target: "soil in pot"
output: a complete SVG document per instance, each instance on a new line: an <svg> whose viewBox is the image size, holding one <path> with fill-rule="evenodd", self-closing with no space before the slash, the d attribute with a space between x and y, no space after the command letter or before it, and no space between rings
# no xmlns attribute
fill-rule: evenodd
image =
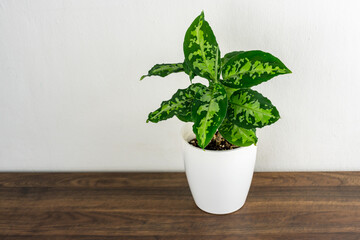
<svg viewBox="0 0 360 240"><path fill-rule="evenodd" d="M220 133L218 132L216 132L216 133L209 144L204 148L207 150L229 150L234 149L239 147L232 144L222 137ZM200 148L196 139L197 138L190 140L189 143L190 144L196 147Z"/></svg>

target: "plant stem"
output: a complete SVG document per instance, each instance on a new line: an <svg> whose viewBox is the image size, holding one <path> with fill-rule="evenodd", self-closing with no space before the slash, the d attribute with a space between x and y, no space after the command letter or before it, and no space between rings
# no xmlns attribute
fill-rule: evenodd
<svg viewBox="0 0 360 240"><path fill-rule="evenodd" d="M218 132L216 132L215 137L216 135L215 141L216 139L216 143L219 147L220 146L222 137L220 133Z"/></svg>

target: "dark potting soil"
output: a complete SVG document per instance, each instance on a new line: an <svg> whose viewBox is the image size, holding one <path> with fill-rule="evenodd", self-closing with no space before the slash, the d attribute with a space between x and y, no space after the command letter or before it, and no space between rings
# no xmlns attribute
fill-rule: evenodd
<svg viewBox="0 0 360 240"><path fill-rule="evenodd" d="M222 137L219 132L216 132L216 133L209 144L204 148L207 150L229 150L234 149L239 147L232 144ZM196 147L200 148L198 144L196 137L195 139L190 140L189 143L190 144Z"/></svg>

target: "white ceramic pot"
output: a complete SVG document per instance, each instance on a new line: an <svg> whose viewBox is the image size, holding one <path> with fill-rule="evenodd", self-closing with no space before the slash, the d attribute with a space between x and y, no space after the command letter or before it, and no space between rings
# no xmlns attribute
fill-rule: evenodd
<svg viewBox="0 0 360 240"><path fill-rule="evenodd" d="M183 155L186 174L190 189L196 204L203 211L214 214L226 214L234 212L240 209L245 203L251 183L255 164L257 147L254 145L247 147L242 147L230 150L219 151L209 150L205 150L192 146L188 142L195 138L192 128L192 124L186 124L182 129L182 135Z"/></svg>

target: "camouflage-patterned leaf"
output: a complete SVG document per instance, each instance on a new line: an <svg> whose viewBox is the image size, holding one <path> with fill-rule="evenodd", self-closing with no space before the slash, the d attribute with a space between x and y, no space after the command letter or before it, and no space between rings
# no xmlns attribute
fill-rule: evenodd
<svg viewBox="0 0 360 240"><path fill-rule="evenodd" d="M198 143L201 148L205 148L209 143L215 133L222 122L226 114L227 108L227 99L225 90L221 84L214 84L207 88L202 90L198 92L193 103L192 110L192 118L194 122L193 128L193 132L195 133Z"/></svg>
<svg viewBox="0 0 360 240"><path fill-rule="evenodd" d="M176 115L178 119L184 122L193 122L192 115L192 105L196 95L199 91L206 89L206 86L199 83L195 83L197 84L193 84L188 87L188 91L186 93L187 100L188 101L184 102L184 106L176 112Z"/></svg>
<svg viewBox="0 0 360 240"><path fill-rule="evenodd" d="M185 58L185 62L195 75L202 77L215 82L219 79L220 74L221 60L219 47L214 34L211 28L204 18L204 13L202 12L193 22L188 29L185 35L184 43L183 45Z"/></svg>
<svg viewBox="0 0 360 240"><path fill-rule="evenodd" d="M183 64L181 63L177 63L173 64L157 64L149 70L147 75L144 75L139 79L142 80L146 77L151 76L159 76L163 77L167 76L172 73L182 72L184 71Z"/></svg>
<svg viewBox="0 0 360 240"><path fill-rule="evenodd" d="M233 144L237 146L249 146L257 143L256 130L254 129L247 129L239 127L230 121L226 118L225 118L219 128L219 131L222 136L228 141Z"/></svg>
<svg viewBox="0 0 360 240"><path fill-rule="evenodd" d="M280 60L269 53L264 52L260 51L248 51L246 52L240 52L230 58L224 65L222 69L222 74L223 78L222 83L227 86L235 88L246 88L254 86L266 81L276 76L283 74L292 73Z"/></svg>
<svg viewBox="0 0 360 240"><path fill-rule="evenodd" d="M242 53L245 51L234 51L226 54L225 55L221 60L221 65L223 66L233 57L240 53Z"/></svg>
<svg viewBox="0 0 360 240"><path fill-rule="evenodd" d="M227 118L236 125L240 127L249 129L254 128L260 128L273 123L277 121L280 117L278 111L275 106L272 105L271 101L263 96L259 93L253 90L249 89L239 89L233 93L229 99L229 104L227 114Z"/></svg>
<svg viewBox="0 0 360 240"><path fill-rule="evenodd" d="M199 83L190 85L187 89L180 89L174 94L170 100L164 101L158 109L150 113L148 117L147 122L151 121L152 122L157 123L157 122L171 118L176 114L180 120L185 121L191 121L191 109L194 98L196 96L197 92L207 87Z"/></svg>

